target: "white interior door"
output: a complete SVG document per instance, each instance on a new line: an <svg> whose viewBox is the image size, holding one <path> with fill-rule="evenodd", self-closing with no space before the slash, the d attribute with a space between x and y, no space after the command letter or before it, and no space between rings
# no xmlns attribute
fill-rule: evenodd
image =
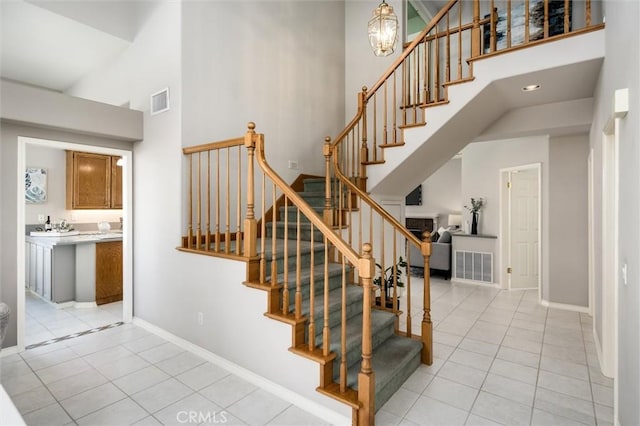
<svg viewBox="0 0 640 426"><path fill-rule="evenodd" d="M538 288L539 278L539 207L538 169L513 170L510 174L510 199L509 218L510 230L509 234L511 238L509 250L510 254L510 289L531 289Z"/></svg>

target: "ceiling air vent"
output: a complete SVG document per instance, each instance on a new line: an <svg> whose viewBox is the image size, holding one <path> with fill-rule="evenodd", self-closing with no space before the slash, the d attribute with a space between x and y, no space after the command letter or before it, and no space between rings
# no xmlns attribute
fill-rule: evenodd
<svg viewBox="0 0 640 426"><path fill-rule="evenodd" d="M151 111L151 115L155 115L163 112L169 110L170 106L169 105L169 90L170 89L166 88L162 90L151 95L150 99Z"/></svg>

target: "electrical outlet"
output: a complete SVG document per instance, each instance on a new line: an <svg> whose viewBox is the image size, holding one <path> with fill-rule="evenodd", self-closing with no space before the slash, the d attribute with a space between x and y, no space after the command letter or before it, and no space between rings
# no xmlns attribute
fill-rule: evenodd
<svg viewBox="0 0 640 426"><path fill-rule="evenodd" d="M197 317L198 325L202 326L204 322L204 317L202 312L198 312L197 315Z"/></svg>
<svg viewBox="0 0 640 426"><path fill-rule="evenodd" d="M44 224L45 222L45 215L43 214L38 214L38 223L40 224Z"/></svg>
<svg viewBox="0 0 640 426"><path fill-rule="evenodd" d="M288 168L294 170L298 170L299 168L298 162L295 160L289 160L288 163Z"/></svg>

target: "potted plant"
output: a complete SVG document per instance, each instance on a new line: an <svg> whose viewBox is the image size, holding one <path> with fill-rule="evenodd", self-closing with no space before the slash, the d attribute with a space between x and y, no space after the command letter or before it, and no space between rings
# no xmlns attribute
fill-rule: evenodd
<svg viewBox="0 0 640 426"><path fill-rule="evenodd" d="M373 280L373 285L379 288L385 295L385 304L387 308L393 308L393 287L395 282L397 286L403 288L404 284L401 280L403 267L406 273L407 262L400 255L398 262L394 265L392 265L383 270L380 264L376 263L376 265L381 271L380 275ZM380 297L376 297L376 304L381 305Z"/></svg>
<svg viewBox="0 0 640 426"><path fill-rule="evenodd" d="M480 198L476 199L472 197L471 199L471 207L466 205L464 206L467 210L471 212L472 216L471 234L477 234L478 218L478 214L484 204L484 199Z"/></svg>

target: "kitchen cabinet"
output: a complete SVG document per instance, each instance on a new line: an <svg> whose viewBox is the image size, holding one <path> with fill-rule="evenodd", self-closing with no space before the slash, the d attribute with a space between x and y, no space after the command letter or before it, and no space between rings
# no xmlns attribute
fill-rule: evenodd
<svg viewBox="0 0 640 426"><path fill-rule="evenodd" d="M115 241L113 242L96 243L96 264L95 287L95 296L96 304L99 305L122 300L123 277L122 264L122 241Z"/></svg>
<svg viewBox="0 0 640 426"><path fill-rule="evenodd" d="M75 252L73 246L63 246L55 247L31 242L27 242L25 252L25 284L29 289L43 298L57 303L71 301L73 297L75 282L75 278L73 273Z"/></svg>
<svg viewBox="0 0 640 426"><path fill-rule="evenodd" d="M119 157L106 155L73 151L67 151L66 166L66 209L122 209L122 168L116 164Z"/></svg>

